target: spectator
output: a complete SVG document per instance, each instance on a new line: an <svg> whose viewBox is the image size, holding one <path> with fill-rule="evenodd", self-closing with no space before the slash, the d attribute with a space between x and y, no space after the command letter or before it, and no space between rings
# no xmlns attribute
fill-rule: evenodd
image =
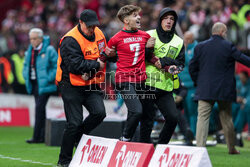
<svg viewBox="0 0 250 167"><path fill-rule="evenodd" d="M12 67L12 71L14 78L13 83L12 81L12 86L14 93L22 94L26 94L25 81L22 74L23 68L24 63L25 49L24 47L20 47L20 48L18 52L19 53L15 53L11 55L11 61L13 62Z"/></svg>
<svg viewBox="0 0 250 167"><path fill-rule="evenodd" d="M10 54L9 52L5 53L4 56L0 57L0 91L6 93L8 93L11 89L10 83L12 83L14 78L13 75L12 71L11 70L11 64L9 60Z"/></svg>
<svg viewBox="0 0 250 167"><path fill-rule="evenodd" d="M248 132L250 132L250 80L247 71L243 71L239 73L239 78L240 80L238 88L238 93L236 102L238 103L234 104L234 108L237 110L232 112L235 113L236 116L234 120L235 129L237 134L236 135L236 144L239 146L243 146L243 143L241 134L247 122L248 126Z"/></svg>
<svg viewBox="0 0 250 167"><path fill-rule="evenodd" d="M23 71L23 76L25 80L26 88L28 94L33 94L35 99L35 124L32 138L25 141L30 144L35 143L43 143L45 139L45 131L46 109L46 105L50 95L55 92L56 92L57 88L55 84L56 67L57 53L53 46L50 45L50 41L49 36L43 35L43 31L38 28L32 28L29 32L30 45L29 45L28 49L25 53L25 57Z"/></svg>
<svg viewBox="0 0 250 167"><path fill-rule="evenodd" d="M122 114L122 113L118 111L120 110L124 103L124 101L122 97L121 96L121 95L118 90L115 90L115 95L116 105L113 109L114 112L117 113ZM109 62L110 68L110 77L111 83L115 88L116 83L115 85L115 74L117 67L116 63L113 63Z"/></svg>
<svg viewBox="0 0 250 167"><path fill-rule="evenodd" d="M229 154L239 154L235 147L235 139L234 126L232 121L231 108L231 103L236 100L236 93L234 71L235 73L235 61L238 61L250 67L250 57L247 56L238 51L231 42L225 40L227 29L226 25L222 23L218 22L213 25L212 30L212 34L211 38L198 44L195 48L194 52L194 56L191 60L189 66L189 71L192 79L197 87L194 99L198 101L198 117L196 137L197 142L197 146L203 147L206 146L206 141L208 133L209 119L212 108L215 102L217 102L219 106L219 115L229 151Z"/></svg>
<svg viewBox="0 0 250 167"><path fill-rule="evenodd" d="M188 18L191 24L190 25L189 30L193 32L196 39L197 39L199 34L198 35L199 30L202 26L205 21L206 17L206 13L204 9L202 7L201 3L203 3L203 2L198 0L194 0L193 3L193 5L189 8L189 12L187 13L189 13Z"/></svg>
<svg viewBox="0 0 250 167"><path fill-rule="evenodd" d="M214 23L219 22L223 22L221 23L227 24L227 22L228 22L230 18L231 12L230 10L227 10L223 7L226 5L224 5L222 0L215 0L214 4L211 4L214 6L210 8L213 9L213 10L211 18L213 22Z"/></svg>
<svg viewBox="0 0 250 167"><path fill-rule="evenodd" d="M190 76L188 68L189 63L192 58L193 58L194 54L194 50L195 46L199 43L194 39L194 36L192 32L188 31L184 33L184 44L186 49L185 52L185 66L183 72L180 73L179 76L182 81L184 85L187 89L187 95L184 101L184 109L185 115L186 115L191 129L194 135L195 133L196 135L197 112L197 106L198 108L197 102L195 102L193 98L195 93L195 89L194 84Z"/></svg>
<svg viewBox="0 0 250 167"><path fill-rule="evenodd" d="M99 13L101 23L102 21L101 29L105 29L109 36L112 36L120 30L120 25L116 21L115 15L120 7L126 4L131 3L135 4L143 8L142 15L144 16L141 21L143 30L155 28L157 25L157 18L161 9L165 6L169 6L176 10L182 31L190 30L190 31L194 32L195 38L200 41L209 38L209 31L212 26L212 17L214 4L217 4L216 0L202 1L195 0L189 1L181 0L177 1L173 0L159 1L154 0L140 1L131 1L105 0L101 1L95 0L74 0L70 1L66 0L54 0L50 1L32 0L22 0L22 2L11 1L8 6L12 6L12 8L6 13L8 14L3 13L6 17L2 23L2 29L0 33L0 49L7 49L3 47L7 41L8 50L14 50L18 49L18 45L22 42L22 45L28 46L29 42L27 33L31 27L38 27L44 30L45 33L50 35L51 43L55 48L59 42L57 38L62 36L75 25L78 20L75 16L79 14L84 9L91 9ZM230 27L230 35L237 46L243 47L243 49L247 47L247 38L249 21L248 16L249 5L246 0L237 1L229 0L222 0L226 3L223 7L218 3L223 13L223 20L227 19L230 16L241 28ZM12 10L16 6L20 7L14 10ZM215 15L222 12L215 12ZM176 28L178 31L178 23ZM234 13L231 16L230 13Z"/></svg>
<svg viewBox="0 0 250 167"><path fill-rule="evenodd" d="M181 81L180 87L178 89L174 89L173 93L175 101L178 114L177 119L177 123L180 129L180 131L184 136L186 146L187 145L192 146L193 144L192 142L194 138L193 132L191 130L188 122L186 118L182 112L184 108L184 104L183 106L187 93L187 89L183 84Z"/></svg>
<svg viewBox="0 0 250 167"><path fill-rule="evenodd" d="M98 27L99 23L96 13L92 10L86 9L80 15L79 24L64 35L60 42L60 45L58 53L59 54L56 79L59 83L59 89L62 95L67 124L64 131L58 163L58 166L68 166L72 159L73 149L76 144L78 144L83 134L88 134L101 123L106 116L104 104L98 84L104 81L105 77L105 64L99 61L100 54L104 49L106 45L106 40L104 35ZM83 122L83 111L82 104L88 110L89 114ZM88 75L94 73L95 71L99 71L89 79Z"/></svg>
<svg viewBox="0 0 250 167"><path fill-rule="evenodd" d="M240 11L236 11L239 13L234 13L231 15L231 19L235 21L239 26L239 27L244 28L244 26L248 21L249 23L249 16L250 8L250 4L245 4L238 10Z"/></svg>

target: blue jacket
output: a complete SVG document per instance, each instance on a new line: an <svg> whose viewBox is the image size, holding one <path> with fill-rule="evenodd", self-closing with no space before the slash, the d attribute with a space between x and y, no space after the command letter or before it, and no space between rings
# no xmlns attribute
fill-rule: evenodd
<svg viewBox="0 0 250 167"><path fill-rule="evenodd" d="M185 87L189 89L192 88L194 88L194 85L190 75L189 72L188 66L191 59L193 58L194 54L194 50L195 46L199 43L196 41L195 41L192 43L187 45L187 47L185 53L185 66L183 71L179 74L178 75L180 78Z"/></svg>
<svg viewBox="0 0 250 167"><path fill-rule="evenodd" d="M238 61L246 66L250 67L250 58L237 50L235 46L230 42L217 35L213 35L212 37L198 44L195 48L194 52L194 56L191 60L189 66L189 71L192 79L197 87L194 99L197 100L212 100L235 101L236 99L236 95L235 70L235 61Z"/></svg>
<svg viewBox="0 0 250 167"><path fill-rule="evenodd" d="M50 45L50 39L48 36L44 36L43 39L43 46L36 59L36 71L38 86L38 91L39 95L47 93L51 93L56 91L57 87L55 83L55 79L57 67L57 61L58 55L56 51L53 46ZM25 53L25 58L23 70L23 77L24 77L27 91L30 95L32 92L32 86L30 78L30 68L32 51L32 47L33 46L29 45L28 49Z"/></svg>

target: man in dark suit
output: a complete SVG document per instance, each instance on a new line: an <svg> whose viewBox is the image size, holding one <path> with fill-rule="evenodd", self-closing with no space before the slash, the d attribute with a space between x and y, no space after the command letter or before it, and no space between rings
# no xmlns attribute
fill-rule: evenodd
<svg viewBox="0 0 250 167"><path fill-rule="evenodd" d="M230 42L224 39L226 36L227 28L225 24L218 22L213 25L212 30L212 37L207 40L202 42L197 45L194 51L194 56L191 60L189 66L189 71L192 79L197 87L194 99L198 101L198 117L196 138L197 142L197 146L205 147L208 134L209 123L209 119L212 108L215 102L217 102L220 110L219 115L229 151L229 154L240 154L235 148L235 137L234 128L232 120L231 109L231 103L236 100L236 86L234 74L235 70L235 61L237 61L249 67L250 67L250 57L247 56L238 51L234 45Z"/></svg>

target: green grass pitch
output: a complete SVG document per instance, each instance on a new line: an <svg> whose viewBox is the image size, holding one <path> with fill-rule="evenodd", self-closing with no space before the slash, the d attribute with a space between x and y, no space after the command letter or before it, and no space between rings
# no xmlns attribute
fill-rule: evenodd
<svg viewBox="0 0 250 167"><path fill-rule="evenodd" d="M32 128L22 127L0 127L0 167L47 167L45 166L55 167L57 163L60 147L47 146L44 144L26 144L25 140L30 138L32 134ZM240 155L228 155L226 145L218 144L214 147L207 147L207 148L213 167L250 167L250 141L244 140L244 147L242 148L237 147L241 153Z"/></svg>

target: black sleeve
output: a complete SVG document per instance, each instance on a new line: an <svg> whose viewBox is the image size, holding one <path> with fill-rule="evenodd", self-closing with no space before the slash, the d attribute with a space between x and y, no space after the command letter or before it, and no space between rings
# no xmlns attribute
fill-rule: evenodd
<svg viewBox="0 0 250 167"><path fill-rule="evenodd" d="M183 45L179 54L176 59L173 59L166 56L162 58L160 58L160 60L162 67L167 66L174 65L178 66L182 66L184 69L185 61L185 49L184 45Z"/></svg>
<svg viewBox="0 0 250 167"><path fill-rule="evenodd" d="M182 66L184 69L185 63L185 49L184 44L179 54L175 60L177 61L177 65L176 63L177 66Z"/></svg>
<svg viewBox="0 0 250 167"><path fill-rule="evenodd" d="M82 52L80 46L74 38L70 37L65 37L67 38L64 38L60 46L60 52L63 63L63 64L69 73L80 75L82 74L91 72L98 71L100 67L100 63L95 60L85 60Z"/></svg>
<svg viewBox="0 0 250 167"><path fill-rule="evenodd" d="M109 57L108 60L109 62L116 63L118 60L118 56L117 55L113 57Z"/></svg>
<svg viewBox="0 0 250 167"><path fill-rule="evenodd" d="M152 58L152 54L154 51L154 49L150 48L145 48L145 57L146 61L150 62L151 56Z"/></svg>
<svg viewBox="0 0 250 167"><path fill-rule="evenodd" d="M118 55L116 51L116 55L112 57L108 57L105 53L104 51L103 53L106 57L108 61L114 63L118 61Z"/></svg>

